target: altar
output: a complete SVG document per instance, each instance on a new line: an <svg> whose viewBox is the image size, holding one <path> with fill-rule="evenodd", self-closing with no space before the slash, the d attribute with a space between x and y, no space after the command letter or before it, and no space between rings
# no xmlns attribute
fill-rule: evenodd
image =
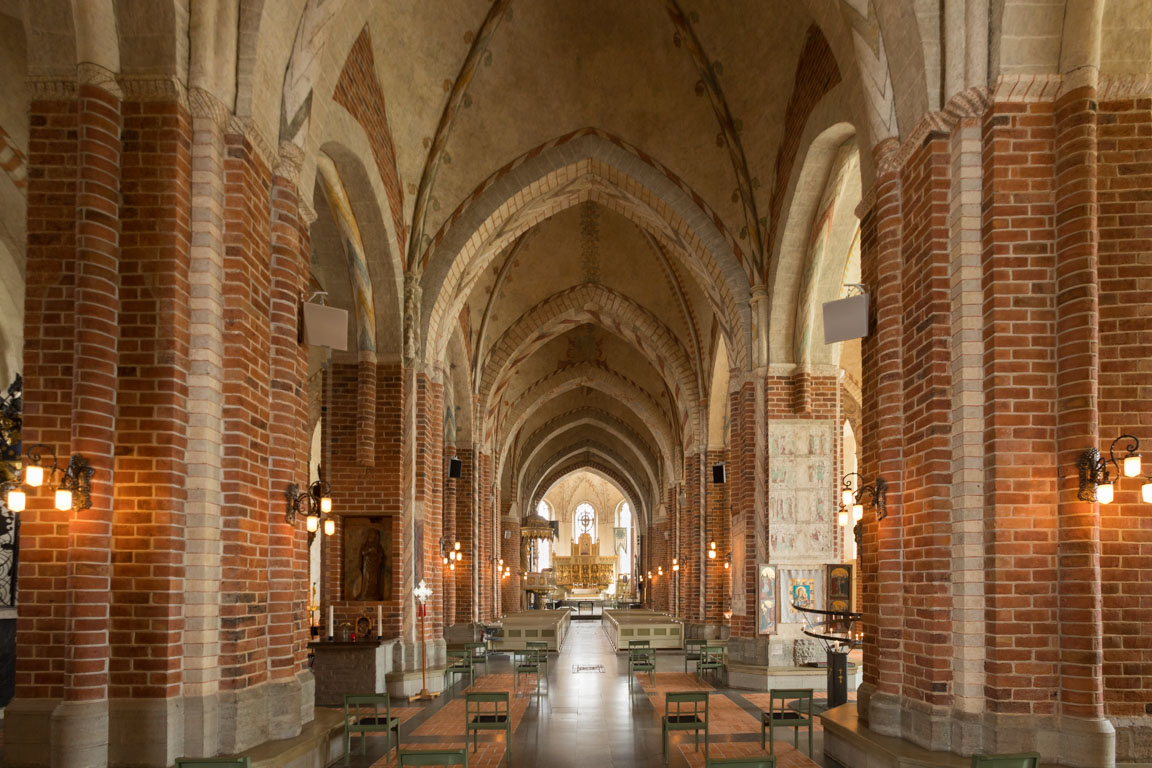
<svg viewBox="0 0 1152 768"><path fill-rule="evenodd" d="M615 579L616 558L612 556L600 556L600 541L593 541L590 534L585 532L580 534L578 540L572 544L572 556L555 556L555 583L573 596L586 597L598 597L604 594Z"/></svg>

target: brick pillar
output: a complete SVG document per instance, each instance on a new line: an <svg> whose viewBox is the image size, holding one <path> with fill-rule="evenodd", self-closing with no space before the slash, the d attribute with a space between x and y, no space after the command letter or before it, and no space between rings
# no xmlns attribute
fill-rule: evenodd
<svg viewBox="0 0 1152 768"><path fill-rule="evenodd" d="M449 462L456 454L455 444L445 443L443 453L445 466L442 495L442 515L443 537L446 552L457 538L456 529L456 492L459 479L450 478L447 467ZM447 581L441 596L442 608L446 626L457 624L456 605L456 591L454 573L448 566L443 565L441 558L441 567L444 571Z"/></svg>
<svg viewBox="0 0 1152 768"><path fill-rule="evenodd" d="M902 459L902 354L901 345L902 319L901 199L897 173L885 171L875 182L875 203L861 221L861 281L872 288L875 299L875 323L873 333L862 341L862 432L869 437L860 450L859 473L866 478L884 477L889 484L887 502L889 509L899 509L899 472ZM877 522L874 516L864 516L859 562L863 601L863 682L859 690L859 712L870 728L892 735L899 734L898 698L901 679L903 608L900 596L902 535L899 514L889 514L885 520ZM883 143L874 153L879 167L892 146Z"/></svg>
<svg viewBox="0 0 1152 768"><path fill-rule="evenodd" d="M482 450L475 458L477 470L476 484L479 504L474 528L476 539L473 543L474 560L472 572L472 587L475 603L474 615L477 620L490 621L493 617L493 597L491 575L492 534L498 502L493 484L493 455Z"/></svg>
<svg viewBox="0 0 1152 768"><path fill-rule="evenodd" d="M154 725L149 739L138 739L132 746L115 739L109 746L109 761L114 764L126 762L130 755L159 765L178 756L168 748L185 732L178 702L183 682L182 662L185 592L188 421L190 216L190 116L183 105L174 101L125 101L121 225L119 348L120 356L116 424L116 471L110 685L110 718L113 731L130 728L143 715ZM144 637L151 647L146 657L139 652Z"/></svg>
<svg viewBox="0 0 1152 768"><path fill-rule="evenodd" d="M419 372L416 377L417 418L415 503L419 514L417 520L423 524L422 551L416 553L422 562L422 577L436 596L445 589L444 570L440 553L442 502L441 497L443 468L443 428L442 384ZM425 621L425 639L430 645L443 637L444 618L439 609L439 600L430 600Z"/></svg>
<svg viewBox="0 0 1152 768"><path fill-rule="evenodd" d="M1055 104L1055 190L1057 405L1056 458L1059 469L1069 468L1058 490L1058 526L1060 693L1060 713L1063 718L1090 721L1080 725L1064 724L1061 729L1062 752L1086 759L1109 751L1105 743L1114 738L1112 725L1104 720L1102 609L1100 559L1100 522L1096 505L1079 500L1075 474L1072 470L1081 452L1099 440L1098 382L1099 360L1099 315L1097 191L1097 95L1095 85L1086 85L1063 92Z"/></svg>
<svg viewBox="0 0 1152 768"><path fill-rule="evenodd" d="M1126 432L1149 441L1147 426L1152 423L1152 399L1147 380L1136 374L1141 361L1152 359L1152 316L1147 312L1145 286L1152 282L1152 265L1147 258L1147 241L1131 237L1141 225L1143 200L1152 188L1152 167L1132 162L1144 152L1152 126L1152 99L1142 97L1101 103L1098 124L1097 196L1099 237L1100 339L1099 406L1101 445ZM1152 747L1141 737L1152 724L1146 703L1152 699L1152 660L1144 646L1144 633L1130 631L1146 622L1143 604L1151 590L1140 576L1152 561L1152 539L1146 534L1149 527L1148 507L1140 499L1141 478L1118 483L1114 504L1098 505L1101 533L1101 576L1103 588L1104 688L1106 715L1131 725L1117 729L1116 763L1148 761ZM1150 472L1149 458L1144 459L1144 472Z"/></svg>
<svg viewBox="0 0 1152 768"><path fill-rule="evenodd" d="M763 559L764 522L757 520L756 493L756 431L764 426L757 426L756 382L749 376L733 376L730 397L730 447L726 469L730 497L733 562L732 567L732 637L741 639L733 649L735 658L751 661L757 658L756 593L757 576L756 567Z"/></svg>
<svg viewBox="0 0 1152 768"><path fill-rule="evenodd" d="M501 607L504 615L520 611L520 528L519 521L506 516L502 528L507 536L502 533L501 544L502 557L509 575L501 580Z"/></svg>
<svg viewBox="0 0 1152 768"><path fill-rule="evenodd" d="M281 514L279 503L289 485L308 486L308 448L306 387L308 364L306 347L297 341L298 298L307 287L310 258L310 242L305 224L300 219L294 165L286 163L283 172L274 176L271 189L272 211L271 217L269 391L269 495L271 502L269 532L268 655L269 675L275 689L270 692L269 738L291 738L301 732L301 707L311 703L313 692L311 674L304 671L308 633L308 557L306 528L300 523L291 526Z"/></svg>
<svg viewBox="0 0 1152 768"><path fill-rule="evenodd" d="M686 622L696 628L692 631L701 633L704 620L703 602L704 598L704 570L701 562L706 541L702 528L704 495L702 486L703 474L710 471L703 467L706 457L702 452L685 456L685 505L681 513L678 552L680 567L678 574L679 596L679 612Z"/></svg>
<svg viewBox="0 0 1152 768"><path fill-rule="evenodd" d="M704 484L706 513L704 529L703 551L704 593L704 619L706 632L719 638L721 626L725 623L723 614L730 609L731 570L724 567L727 554L731 551L730 510L728 495L728 482L717 484L711 482L711 467L726 460L726 452L722 450L708 450L704 472ZM709 541L716 541L716 555L714 559L708 558Z"/></svg>
<svg viewBox="0 0 1152 768"><path fill-rule="evenodd" d="M457 482L454 511L455 523L455 538L461 542L461 551L466 553L471 561L473 545L473 506L476 494L475 485L474 451L470 448L458 448L457 452L461 461L461 477ZM455 623L467 623L472 621L473 611L473 595L470 574L475 562L466 562L465 567L453 581L455 596Z"/></svg>

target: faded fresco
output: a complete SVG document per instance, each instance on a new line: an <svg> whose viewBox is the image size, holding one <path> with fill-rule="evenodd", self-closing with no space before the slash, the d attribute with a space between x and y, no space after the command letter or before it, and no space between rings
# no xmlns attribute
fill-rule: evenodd
<svg viewBox="0 0 1152 768"><path fill-rule="evenodd" d="M768 503L769 557L773 562L827 562L833 558L834 544L834 454L835 446L833 421L828 420L775 420L768 424L769 472Z"/></svg>
<svg viewBox="0 0 1152 768"><path fill-rule="evenodd" d="M757 634L774 634L777 627L776 567L768 564L758 564Z"/></svg>

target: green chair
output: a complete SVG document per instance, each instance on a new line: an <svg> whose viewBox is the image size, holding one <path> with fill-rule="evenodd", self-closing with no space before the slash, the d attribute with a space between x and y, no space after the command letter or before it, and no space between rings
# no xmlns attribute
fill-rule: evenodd
<svg viewBox="0 0 1152 768"><path fill-rule="evenodd" d="M467 650L462 650L452 649L447 651L447 664L445 668L445 689L449 688L450 684L454 684L455 680L448 680L451 675L461 675L468 674L470 687L474 682L473 660L471 651Z"/></svg>
<svg viewBox="0 0 1152 768"><path fill-rule="evenodd" d="M809 756L812 756L812 738L813 718L812 709L813 689L771 689L770 694L770 709L762 712L761 748L765 747L765 734L768 734L769 751L774 752L772 744L772 730L776 727L790 727L794 729L794 746L798 748L798 733L800 728L807 727L809 734Z"/></svg>
<svg viewBox="0 0 1152 768"><path fill-rule="evenodd" d="M526 649L538 651L539 659L545 670L545 674L547 674L548 666L548 643L544 641L526 641Z"/></svg>
<svg viewBox="0 0 1152 768"><path fill-rule="evenodd" d="M715 646L703 645L697 660L696 671L697 678L701 678L705 672L713 672L718 681L726 675L726 648L722 646Z"/></svg>
<svg viewBox="0 0 1152 768"><path fill-rule="evenodd" d="M776 768L776 759L774 755L772 756L761 756L730 758L713 758L707 759L705 768Z"/></svg>
<svg viewBox="0 0 1152 768"><path fill-rule="evenodd" d="M471 653L473 666L480 664L484 664L484 673L488 675L488 668L489 648L487 642L473 642L464 644L465 649Z"/></svg>
<svg viewBox="0 0 1152 768"><path fill-rule="evenodd" d="M1039 768L1041 756L1038 752L996 755L971 755L971 768Z"/></svg>
<svg viewBox="0 0 1152 768"><path fill-rule="evenodd" d="M695 732L696 742L696 750L699 751L699 734L702 729L704 733L705 759L708 759L708 715L709 693L705 691L693 691L689 692L669 693L665 695L665 711L662 724L662 737L664 760L668 762L668 744L670 731L679 730L691 730Z"/></svg>
<svg viewBox="0 0 1152 768"><path fill-rule="evenodd" d="M400 719L391 717L389 695L384 694L344 695L345 722L344 745L344 760L347 765L350 761L350 746L352 733L361 733L361 755L366 754L366 746L367 734L373 732L384 732L386 736L385 757L391 749L391 732L396 731L396 746L399 751L399 735Z"/></svg>
<svg viewBox="0 0 1152 768"><path fill-rule="evenodd" d="M703 639L686 639L684 644L685 648L685 656L684 669L685 675L688 671L688 667L689 661L698 661L705 643Z"/></svg>
<svg viewBox="0 0 1152 768"><path fill-rule="evenodd" d="M175 761L176 768L221 768L224 766L231 766L235 768L251 768L250 757L243 757L209 758L180 758Z"/></svg>
<svg viewBox="0 0 1152 768"><path fill-rule="evenodd" d="M467 692L466 697L466 743L469 733L473 739L473 751L477 750L477 736L479 730L504 730L506 734L508 762L509 766L511 761L511 743L512 725L510 713L510 701L508 692Z"/></svg>
<svg viewBox="0 0 1152 768"><path fill-rule="evenodd" d="M655 670L655 650L647 647L635 647L629 649L629 665L628 669L629 677L629 688L631 689L634 677L636 672L648 672L650 675L650 680L653 686L655 686L654 672Z"/></svg>
<svg viewBox="0 0 1152 768"><path fill-rule="evenodd" d="M520 657L520 659L514 666L514 687L517 692L519 690L518 679L521 674L534 674L536 678L537 695L539 694L540 686L540 680L541 653L538 649L531 649Z"/></svg>
<svg viewBox="0 0 1152 768"><path fill-rule="evenodd" d="M462 749L434 750L399 750L399 768L406 768L410 766L461 766L467 768L467 748Z"/></svg>

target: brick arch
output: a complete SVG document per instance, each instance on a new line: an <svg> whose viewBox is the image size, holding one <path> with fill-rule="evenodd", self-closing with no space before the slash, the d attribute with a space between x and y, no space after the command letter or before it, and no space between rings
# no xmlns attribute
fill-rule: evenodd
<svg viewBox="0 0 1152 768"><path fill-rule="evenodd" d="M537 404L581 386L588 386L618 398L623 405L631 409L640 420L652 427L658 450L669 458L673 468L678 467L682 458L681 443L657 402L637 385L622 375L590 363L563 368L534 382L513 405L503 424L503 438L499 441L498 466L503 466L513 439ZM485 425L485 441L492 441L495 437L492 423Z"/></svg>
<svg viewBox="0 0 1152 768"><path fill-rule="evenodd" d="M593 426L603 431L612 439L617 441L622 448L626 448L637 457L638 463L645 474L651 487L657 487L657 475L653 470L654 458L641 451L633 439L634 434L624 425L619 426L610 424L593 417L571 419L555 425L549 432L533 443L531 436L525 443L526 454L519 463L519 474L515 481L518 488L523 483L536 457L550 440L570 430L583 426ZM532 436L540 434L541 430L537 430Z"/></svg>
<svg viewBox="0 0 1152 768"><path fill-rule="evenodd" d="M701 430L700 418L701 390L688 352L669 328L655 315L622 293L597 283L586 283L569 288L543 300L521 315L492 346L485 362L479 386L479 405L483 410L490 400L498 400L505 391L517 366L550 340L577 326L587 323L603 328L635 347L662 376L678 409L679 426L687 442Z"/></svg>
<svg viewBox="0 0 1152 768"><path fill-rule="evenodd" d="M434 361L442 350L448 328L458 315L474 282L494 257L525 231L556 213L590 199L616 212L670 246L698 282L741 364L747 359L748 331L748 300L753 268L715 212L685 183L652 158L608 133L584 128L541 145L503 167L483 182L448 218L421 259L423 302L421 316L426 361Z"/></svg>
<svg viewBox="0 0 1152 768"><path fill-rule="evenodd" d="M647 508L641 496L626 474L618 467L601 460L599 456L581 455L551 471L537 484L533 498L532 509L536 509L536 504L547 495L554 485L575 472L586 470L597 474L614 485L632 505L640 519L647 519Z"/></svg>

